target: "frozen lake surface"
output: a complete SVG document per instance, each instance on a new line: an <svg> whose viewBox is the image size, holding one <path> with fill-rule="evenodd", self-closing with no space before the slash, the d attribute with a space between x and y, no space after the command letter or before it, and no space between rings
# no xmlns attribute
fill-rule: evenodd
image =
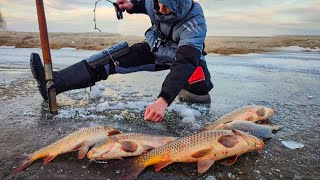
<svg viewBox="0 0 320 180"><path fill-rule="evenodd" d="M168 71L152 73L148 72L142 72L125 75L111 75L108 80L99 82L95 87L66 92L57 96L59 107L59 115L52 117L48 112L48 108L37 91L36 84L29 69L29 57L31 52L41 53L41 49L16 49L12 47L0 47L0 128L2 153L0 170L1 174L0 179L107 179L116 179L119 175L104 169L103 165L87 160L76 160L76 153L66 154L58 157L45 167L40 160L31 166L28 170L18 174L12 174L12 169L18 165L16 158L18 154L31 153L80 128L97 125L103 125L115 127L125 132L137 132L168 135L173 136L184 136L193 132L220 116L225 114L241 106L253 104L267 106L275 110L275 115L268 120L272 124L285 125L284 129L275 134L275 138L265 142L265 148L261 153L253 152L240 156L234 165L226 167L217 163L205 173L199 175L195 164L188 164L176 163L165 168L158 173L154 173L153 168L147 168L137 179L208 179L212 178L221 179L316 179L320 177L320 80L320 53L296 47L282 48L270 53L226 56L214 55L207 56L207 62L215 87L210 93L212 98L211 105L193 105L182 103L177 99L169 108L163 123L151 123L143 120L144 109L157 98L162 83ZM53 68L59 70L83 59L97 52L66 48L61 50L52 50ZM292 141L302 144L303 148L291 149L283 145L281 141Z"/></svg>

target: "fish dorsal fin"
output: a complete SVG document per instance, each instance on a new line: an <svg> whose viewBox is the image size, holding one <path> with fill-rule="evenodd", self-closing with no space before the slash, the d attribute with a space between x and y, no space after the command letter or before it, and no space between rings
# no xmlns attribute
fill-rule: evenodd
<svg viewBox="0 0 320 180"><path fill-rule="evenodd" d="M198 173L202 173L206 171L214 164L215 160L214 159L211 159L207 160L200 160L197 165L198 167Z"/></svg>
<svg viewBox="0 0 320 180"><path fill-rule="evenodd" d="M227 124L221 124L215 127L214 129L217 130L228 130L231 128L228 126L228 122Z"/></svg>
<svg viewBox="0 0 320 180"><path fill-rule="evenodd" d="M144 152L154 149L154 147L149 145L143 145Z"/></svg>
<svg viewBox="0 0 320 180"><path fill-rule="evenodd" d="M196 152L191 155L191 157L196 158L204 157L205 156L209 154L212 150L213 149L207 148L209 149L204 149Z"/></svg>
<svg viewBox="0 0 320 180"><path fill-rule="evenodd" d="M80 148L78 154L78 159L83 159L86 155L89 149L89 147L85 146L84 146Z"/></svg>
<svg viewBox="0 0 320 180"><path fill-rule="evenodd" d="M134 143L136 142L128 141L122 141L124 142L120 142L121 146L121 149L126 152L135 152L138 148L138 144Z"/></svg>
<svg viewBox="0 0 320 180"><path fill-rule="evenodd" d="M166 161L161 161L161 162L154 165L156 173L157 172L161 170L161 169L171 164L172 163L174 163L170 160L164 160Z"/></svg>
<svg viewBox="0 0 320 180"><path fill-rule="evenodd" d="M236 135L223 135L225 136L221 136L218 141L220 143L225 146L225 147L230 148L234 147L238 142L237 137Z"/></svg>
<svg viewBox="0 0 320 180"><path fill-rule="evenodd" d="M256 112L258 116L265 116L266 112L265 108L264 107L260 107L262 108L259 108Z"/></svg>
<svg viewBox="0 0 320 180"><path fill-rule="evenodd" d="M238 155L234 155L236 156L229 157L224 159L220 161L220 163L226 166L228 166L233 165L236 161L238 157Z"/></svg>
<svg viewBox="0 0 320 180"><path fill-rule="evenodd" d="M108 136L112 136L115 135L123 133L122 132L118 130L113 130L109 132L108 131Z"/></svg>

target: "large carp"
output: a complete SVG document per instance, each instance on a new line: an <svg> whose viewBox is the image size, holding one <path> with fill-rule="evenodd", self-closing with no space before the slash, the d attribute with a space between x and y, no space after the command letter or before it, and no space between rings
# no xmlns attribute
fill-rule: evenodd
<svg viewBox="0 0 320 180"><path fill-rule="evenodd" d="M226 124L221 124L215 127L214 129L225 130L238 130L249 133L254 136L264 139L268 138L272 138L274 132L278 131L279 130L285 126L275 125L271 125L257 124L253 122L241 120L238 121L234 121Z"/></svg>
<svg viewBox="0 0 320 180"><path fill-rule="evenodd" d="M110 137L106 142L98 144L91 149L87 154L87 157L92 160L102 160L117 159L121 159L124 157L137 156L147 151L158 147L163 145L176 139L175 137L160 136L147 134L137 133L128 133L124 134L120 134Z"/></svg>
<svg viewBox="0 0 320 180"><path fill-rule="evenodd" d="M234 163L239 155L255 150L261 150L264 146L263 141L249 134L235 130L209 130L183 137L147 152L137 157L115 163L107 166L108 169L113 170L125 169L121 176L121 179L134 179L148 166L155 165L155 171L158 171L174 162L180 162L193 163L197 162L198 168L198 172L202 173L208 170L212 166L215 161L225 159L222 164L230 165Z"/></svg>
<svg viewBox="0 0 320 180"><path fill-rule="evenodd" d="M239 109L234 110L227 114L219 118L213 122L207 125L202 129L205 130L212 130L217 126L221 124L225 124L229 122L240 120L245 120L247 121L256 122L264 120L268 118L274 114L274 111L270 108L261 106L249 105L251 106L246 106L238 108Z"/></svg>
<svg viewBox="0 0 320 180"><path fill-rule="evenodd" d="M110 136L122 133L120 131L111 127L103 126L94 126L96 127L83 128L57 141L52 144L45 147L31 154L27 155L27 159L19 166L15 170L15 172L19 172L27 168L35 161L40 158L44 158L44 164L47 164L59 155L65 153L79 150L78 157L80 160L85 156L91 146L104 141Z"/></svg>

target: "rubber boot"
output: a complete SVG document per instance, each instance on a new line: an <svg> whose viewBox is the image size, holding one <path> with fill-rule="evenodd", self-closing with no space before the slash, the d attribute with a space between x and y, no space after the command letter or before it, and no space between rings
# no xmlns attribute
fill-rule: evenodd
<svg viewBox="0 0 320 180"><path fill-rule="evenodd" d="M200 95L194 94L188 91L183 89L183 91L182 89L179 95L179 100L183 102L194 103L207 104L211 103L211 99L210 94Z"/></svg>
<svg viewBox="0 0 320 180"><path fill-rule="evenodd" d="M83 60L60 71L53 72L53 81L56 89L56 93L58 94L69 90L76 89L84 88L88 87L93 86L96 81L97 81L107 77L100 75L98 78L96 74L95 76L85 60ZM48 99L47 92L45 76L44 68L41 59L39 55L35 53L32 53L30 59L30 64L33 77L37 80L38 86L40 93L44 100Z"/></svg>

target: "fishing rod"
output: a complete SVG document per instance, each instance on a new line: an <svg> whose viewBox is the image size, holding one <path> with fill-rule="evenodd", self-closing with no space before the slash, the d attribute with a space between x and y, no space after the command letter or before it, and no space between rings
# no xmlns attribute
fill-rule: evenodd
<svg viewBox="0 0 320 180"><path fill-rule="evenodd" d="M112 3L116 10L116 16L118 20L124 19L123 18L123 11L125 10L123 10L119 7L117 3L113 2L110 0L105 0L108 2ZM95 3L95 7L93 11L94 13L94 20L92 20L96 23L95 24L94 30L97 30L101 32L101 31L98 27L97 29L96 17L96 13L97 3L102 0L97 0Z"/></svg>
<svg viewBox="0 0 320 180"><path fill-rule="evenodd" d="M52 114L57 114L58 112L58 108L56 100L56 91L55 86L53 82L52 67L52 63L50 50L48 34L45 13L44 9L43 0L36 0L36 6L38 18L39 31L40 35L41 47L43 56L45 75L45 79L47 83L46 85L48 96L50 112Z"/></svg>

